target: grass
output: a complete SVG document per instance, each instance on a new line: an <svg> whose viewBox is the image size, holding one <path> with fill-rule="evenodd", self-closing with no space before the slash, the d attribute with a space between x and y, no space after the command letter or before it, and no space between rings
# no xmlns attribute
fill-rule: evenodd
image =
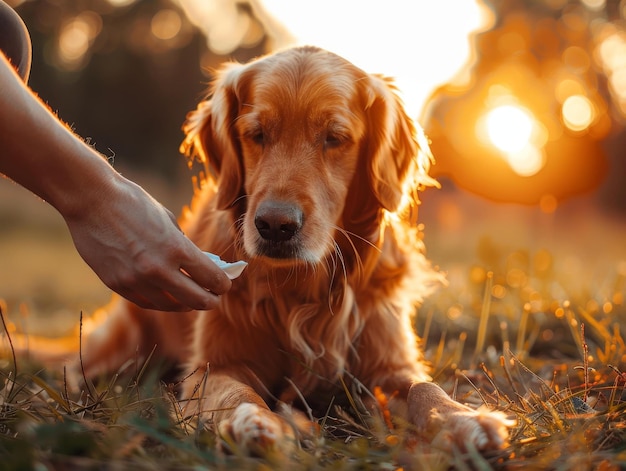
<svg viewBox="0 0 626 471"><path fill-rule="evenodd" d="M320 418L320 434L307 439L293 456L272 456L262 459L216 452L216 436L198 427L194 417L186 417L174 396L175 385L157 381L146 367L129 378L114 378L110 382L89 387L80 393L69 393L63 372L44 370L22 358L9 357L3 362L0 392L0 469L147 469L393 469L551 469L618 470L626 464L626 349L624 335L626 269L618 263L602 282L602 291L580 290L568 298L568 278L562 274L548 252L531 253L520 251L495 256L467 269L463 283L455 283L432 298L421 310L417 320L418 330L424 334L427 357L432 360L435 380L458 400L478 406L482 404L504 410L517 419L519 425L512 430L510 446L500 452L482 455L473 450L446 455L414 441L402 426L384 420L384 416L356 418L342 411L330 409L326 417Z"/></svg>

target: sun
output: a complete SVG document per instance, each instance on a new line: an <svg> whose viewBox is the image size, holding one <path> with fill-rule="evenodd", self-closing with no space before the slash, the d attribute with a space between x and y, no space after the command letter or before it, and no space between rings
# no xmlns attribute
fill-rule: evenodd
<svg viewBox="0 0 626 471"><path fill-rule="evenodd" d="M539 125L532 113L521 105L513 104L503 104L490 109L484 116L482 121L484 128L484 141L489 145L495 148L513 171L521 176L530 176L536 174L544 167L546 160L542 143L537 137L541 134L538 130Z"/></svg>
<svg viewBox="0 0 626 471"><path fill-rule="evenodd" d="M533 129L533 119L529 112L518 106L512 105L501 105L489 111L486 118L487 134L492 144L504 153L511 154L519 152L530 143Z"/></svg>

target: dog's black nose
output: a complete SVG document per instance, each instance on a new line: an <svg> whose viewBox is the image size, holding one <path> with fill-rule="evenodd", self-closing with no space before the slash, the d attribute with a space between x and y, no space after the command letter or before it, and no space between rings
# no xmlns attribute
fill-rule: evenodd
<svg viewBox="0 0 626 471"><path fill-rule="evenodd" d="M254 222L257 229L262 238L270 242L282 242L290 240L301 229L303 220L303 215L302 211L299 207L289 203L273 201L265 201L260 204L257 209Z"/></svg>

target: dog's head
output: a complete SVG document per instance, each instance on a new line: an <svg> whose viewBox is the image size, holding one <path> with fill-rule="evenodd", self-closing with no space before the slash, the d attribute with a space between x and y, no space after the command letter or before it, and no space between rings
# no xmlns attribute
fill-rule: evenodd
<svg viewBox="0 0 626 471"><path fill-rule="evenodd" d="M427 171L430 164L430 154L425 139L420 140L413 122L407 115L390 81L364 72L339 56L314 47L303 47L269 55L245 65L228 64L219 71L210 91L210 99L202 102L189 116L184 128L186 137L181 148L188 155L199 158L218 185L217 208L235 210L242 223L244 248L249 257L261 257L274 264L292 263L298 261L317 263L334 250L337 232L375 242L386 213L400 214L409 206L416 204L415 191L419 185L429 182Z"/></svg>

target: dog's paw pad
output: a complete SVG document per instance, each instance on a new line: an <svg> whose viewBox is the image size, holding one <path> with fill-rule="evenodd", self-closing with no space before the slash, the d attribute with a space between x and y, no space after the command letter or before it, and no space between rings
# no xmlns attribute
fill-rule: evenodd
<svg viewBox="0 0 626 471"><path fill-rule="evenodd" d="M222 421L219 426L219 433L223 440L222 446L231 451L237 451L256 456L262 456L274 451L287 452L294 448L295 440L292 428L274 413L255 404L249 403L243 403L238 406L229 420Z"/></svg>

